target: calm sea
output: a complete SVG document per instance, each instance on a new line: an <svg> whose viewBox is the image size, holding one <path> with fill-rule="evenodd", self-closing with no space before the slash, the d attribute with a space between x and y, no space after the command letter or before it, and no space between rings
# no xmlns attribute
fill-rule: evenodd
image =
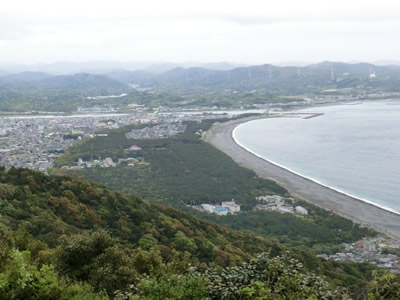
<svg viewBox="0 0 400 300"><path fill-rule="evenodd" d="M368 102L358 104L330 106L309 109L298 111L302 113L308 112L325 113L321 116L307 119L302 116L289 116L251 121L236 128L234 132L234 137L239 144L254 153L263 158L286 168L298 174L345 193L393 211L400 212L400 102L390 101Z"/></svg>

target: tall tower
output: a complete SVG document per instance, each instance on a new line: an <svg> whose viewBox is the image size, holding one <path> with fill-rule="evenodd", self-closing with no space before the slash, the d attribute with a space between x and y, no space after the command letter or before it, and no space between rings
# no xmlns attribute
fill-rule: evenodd
<svg viewBox="0 0 400 300"><path fill-rule="evenodd" d="M373 81L376 77L376 75L375 70L374 72L371 68L369 71L369 76L368 76L370 81Z"/></svg>
<svg viewBox="0 0 400 300"><path fill-rule="evenodd" d="M330 75L331 73L330 77L332 82L336 82L336 78L334 69L332 68L331 67L331 71Z"/></svg>

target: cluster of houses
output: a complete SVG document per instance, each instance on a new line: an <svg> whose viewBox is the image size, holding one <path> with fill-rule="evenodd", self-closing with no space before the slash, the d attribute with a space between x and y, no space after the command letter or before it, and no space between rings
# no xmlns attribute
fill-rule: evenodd
<svg viewBox="0 0 400 300"><path fill-rule="evenodd" d="M126 134L126 139L150 139L167 138L176 135L185 131L187 125L180 123L173 123L171 124L162 124L143 128L139 129L134 129Z"/></svg>
<svg viewBox="0 0 400 300"><path fill-rule="evenodd" d="M193 208L209 213L215 214L221 216L227 215L230 214L235 214L240 212L240 205L236 204L234 200L232 198L232 201L222 202L221 201L221 205L203 204L199 206L192 206Z"/></svg>
<svg viewBox="0 0 400 300"><path fill-rule="evenodd" d="M326 254L322 254L316 255L319 257L336 261L368 262L381 268L385 268L394 273L400 273L400 258L396 255L390 254L385 252L385 249L400 249L400 242L380 236L372 238L364 238L353 243L344 243L344 252L341 252L330 255Z"/></svg>
<svg viewBox="0 0 400 300"><path fill-rule="evenodd" d="M272 211L276 211L282 213L295 213L303 215L308 215L308 210L303 207L299 205L295 206L289 203L287 203L283 197L276 195L268 195L264 196L260 196L256 197L257 205L255 206L255 210ZM294 200L295 199L289 199L293 204Z"/></svg>
<svg viewBox="0 0 400 300"><path fill-rule="evenodd" d="M93 168L97 166L99 166L105 168L111 167L115 167L123 163L124 163L129 167L133 167L136 165L148 165L151 163L146 162L141 158L135 158L131 157L125 158L120 158L116 161L115 161L110 157L105 157L107 158L88 161L85 161L81 158L79 158L78 162L74 165L70 167L68 166L63 166L62 168L66 169Z"/></svg>
<svg viewBox="0 0 400 300"><path fill-rule="evenodd" d="M136 163L137 164L142 164L149 165L150 163L145 162L143 158L141 157L136 158L132 157L124 158L118 158L118 161L115 162L111 157L107 157L104 159L100 159L88 161L85 161L81 158L79 158L77 164L70 167L68 166L64 166L61 168L68 169L89 168L93 168L97 166L103 167L105 168L110 167L114 167L121 164L121 163L125 163L128 167L134 167ZM140 151L143 149L139 146L137 145L133 145L128 148L124 150L131 151Z"/></svg>
<svg viewBox="0 0 400 300"><path fill-rule="evenodd" d="M293 213L305 216L305 215L309 215L307 209L299 205L291 205L294 203L294 199L290 198L290 202L288 204L283 197L276 195L272 196L260 196L256 197L257 203L254 209L256 210L271 211L276 211L282 213ZM221 205L205 204L191 206L191 207L204 212L215 214L221 216L231 214L235 214L240 212L240 205L236 204L234 200L226 202L221 202Z"/></svg>

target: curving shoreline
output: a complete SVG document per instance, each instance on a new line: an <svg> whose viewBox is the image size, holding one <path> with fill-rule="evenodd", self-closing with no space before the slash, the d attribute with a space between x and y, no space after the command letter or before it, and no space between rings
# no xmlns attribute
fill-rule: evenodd
<svg viewBox="0 0 400 300"><path fill-rule="evenodd" d="M375 206L379 208L390 212L397 215L400 215L400 212L396 211L395 210L385 206L377 204L369 200L358 197L346 192L327 185L322 183L315 179L302 174L291 169L285 166L261 156L246 147L239 142L235 136L235 132L237 128L246 123L241 123L232 130L232 138L235 142L238 145L247 151L256 156L267 162L294 174L301 177L313 182L324 187L332 190L347 196L366 203L367 204Z"/></svg>
<svg viewBox="0 0 400 300"><path fill-rule="evenodd" d="M213 126L207 133L206 141L227 154L237 163L253 170L261 177L274 180L285 188L293 195L303 199L323 208L330 210L342 216L369 227L389 235L400 240L400 215L359 199L350 196L320 184L310 179L301 176L290 171L285 168L258 156L247 150L236 142L233 135L234 129L241 124L253 120L260 118L266 118L266 116L261 116L235 120Z"/></svg>

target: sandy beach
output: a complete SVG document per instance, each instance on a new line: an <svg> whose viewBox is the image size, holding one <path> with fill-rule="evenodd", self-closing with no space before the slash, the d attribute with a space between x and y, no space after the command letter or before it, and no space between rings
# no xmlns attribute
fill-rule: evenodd
<svg viewBox="0 0 400 300"><path fill-rule="evenodd" d="M236 162L240 165L253 170L261 177L274 180L284 187L294 196L310 202L322 208L327 209L352 220L398 239L400 239L400 215L385 210L357 199L338 192L295 174L271 163L249 152L237 144L232 137L232 131L240 124L258 118L252 117L250 118L240 119L214 125L206 134L205 140L227 154Z"/></svg>

